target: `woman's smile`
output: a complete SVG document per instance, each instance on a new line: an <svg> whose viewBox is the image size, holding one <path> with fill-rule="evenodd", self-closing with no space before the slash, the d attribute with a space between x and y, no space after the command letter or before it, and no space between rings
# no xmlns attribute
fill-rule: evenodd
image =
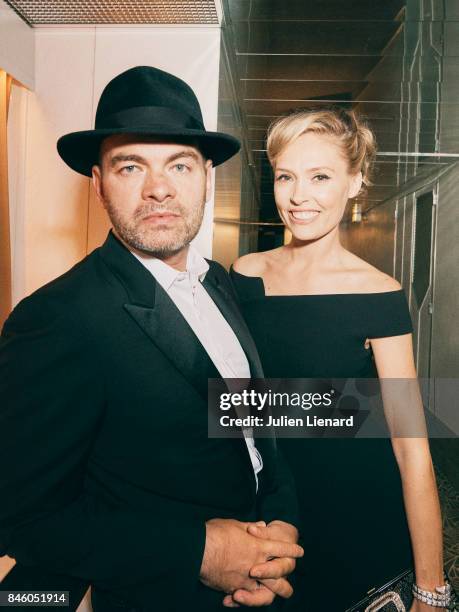
<svg viewBox="0 0 459 612"><path fill-rule="evenodd" d="M289 210L289 216L293 221L294 223L302 225L308 224L313 222L319 215L321 211L313 210L305 210L301 211L295 210Z"/></svg>

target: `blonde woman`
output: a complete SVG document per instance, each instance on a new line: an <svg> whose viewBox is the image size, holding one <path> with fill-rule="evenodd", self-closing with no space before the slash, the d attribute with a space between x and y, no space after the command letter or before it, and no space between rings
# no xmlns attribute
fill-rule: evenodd
<svg viewBox="0 0 459 612"><path fill-rule="evenodd" d="M289 244L267 252L251 254L236 260L231 274L248 324L257 345L267 377L310 378L355 378L416 379L410 317L404 294L398 282L345 249L340 242L339 226L347 204L369 181L369 171L375 152L374 134L350 112L334 108L301 110L277 121L270 129L266 148L274 173L274 192L279 215L292 236ZM426 592L438 595L437 599L424 594L424 600L441 604L444 581L440 508L427 438L395 438L391 439L285 439L279 441L296 479L302 515L302 536L306 556L298 572L294 595L287 605L288 610L341 612L360 600L371 587L379 587L409 567L415 567L415 583ZM406 610L429 612L433 606L409 596Z"/></svg>

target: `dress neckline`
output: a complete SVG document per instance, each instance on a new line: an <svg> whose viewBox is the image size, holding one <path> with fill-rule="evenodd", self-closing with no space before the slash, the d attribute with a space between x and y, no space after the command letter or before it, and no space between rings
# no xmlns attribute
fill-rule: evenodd
<svg viewBox="0 0 459 612"><path fill-rule="evenodd" d="M315 298L322 297L340 297L359 296L382 295L397 294L404 291L403 288L389 291L356 293L345 293L301 294L276 294L270 295L266 294L265 282L261 276L248 276L240 273L234 270L232 265L229 270L231 274L237 275L245 279L251 279L258 282L262 293L265 298L274 298L309 297Z"/></svg>

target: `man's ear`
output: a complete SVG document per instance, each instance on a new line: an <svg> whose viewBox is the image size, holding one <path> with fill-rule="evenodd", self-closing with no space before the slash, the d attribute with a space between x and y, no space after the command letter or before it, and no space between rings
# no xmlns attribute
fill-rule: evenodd
<svg viewBox="0 0 459 612"><path fill-rule="evenodd" d="M351 199L357 196L361 189L363 181L362 173L358 172L357 174L352 176L349 194L349 199Z"/></svg>
<svg viewBox="0 0 459 612"><path fill-rule="evenodd" d="M213 176L212 169L213 165L212 164L212 160L208 160L205 162L206 180L206 201L207 203L210 199L212 194L212 174Z"/></svg>
<svg viewBox="0 0 459 612"><path fill-rule="evenodd" d="M97 197L104 207L105 209L105 204L103 194L102 180L102 176L101 169L99 165L94 165L92 168L92 181Z"/></svg>

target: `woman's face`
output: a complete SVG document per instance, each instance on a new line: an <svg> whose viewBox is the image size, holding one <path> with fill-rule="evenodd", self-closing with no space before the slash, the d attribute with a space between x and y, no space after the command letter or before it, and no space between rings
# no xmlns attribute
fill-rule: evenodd
<svg viewBox="0 0 459 612"><path fill-rule="evenodd" d="M274 170L274 193L277 206L281 219L297 240L306 241L317 239L327 234L339 225L348 199L356 196L361 187L362 177L360 172L356 175L349 174L348 163L344 156L337 140L333 137L309 132L301 136L282 150L275 161Z"/></svg>

